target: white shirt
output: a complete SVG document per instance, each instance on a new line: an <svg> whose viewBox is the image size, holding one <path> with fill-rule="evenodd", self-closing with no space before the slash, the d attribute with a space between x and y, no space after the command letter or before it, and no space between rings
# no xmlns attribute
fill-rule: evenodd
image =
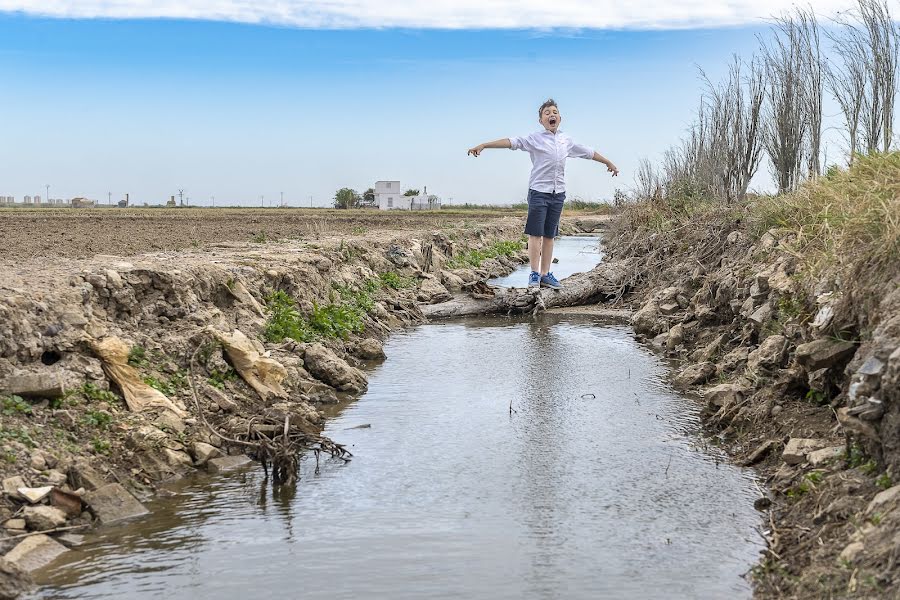
<svg viewBox="0 0 900 600"><path fill-rule="evenodd" d="M567 157L592 159L595 151L589 147L575 143L571 138L558 130L555 134L546 129L523 137L513 137L509 138L512 150L523 150L529 152L533 165L529 182L529 188L539 192L558 193L565 192L565 162Z"/></svg>

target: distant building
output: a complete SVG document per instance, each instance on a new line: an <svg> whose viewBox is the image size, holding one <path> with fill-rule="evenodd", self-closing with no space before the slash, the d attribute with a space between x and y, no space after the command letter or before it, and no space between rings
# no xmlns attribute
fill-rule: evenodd
<svg viewBox="0 0 900 600"><path fill-rule="evenodd" d="M35 196L34 197L34 204L36 205L40 205L41 203L41 196L37 195Z"/></svg>
<svg viewBox="0 0 900 600"><path fill-rule="evenodd" d="M398 209L409 210L411 205L410 197L404 197L401 190L399 181L378 181L375 185L375 202L379 209L386 210L396 210Z"/></svg>
<svg viewBox="0 0 900 600"><path fill-rule="evenodd" d="M411 201L410 210L436 210L441 208L441 201L437 196L431 195L429 196L427 192L427 187L423 187L423 191L417 195L410 197Z"/></svg>
<svg viewBox="0 0 900 600"><path fill-rule="evenodd" d="M30 195L26 195L25 197L24 195L24 204L32 204L32 198Z"/></svg>
<svg viewBox="0 0 900 600"><path fill-rule="evenodd" d="M96 204L95 200L91 200L81 197L74 198L70 201L72 208L93 208Z"/></svg>

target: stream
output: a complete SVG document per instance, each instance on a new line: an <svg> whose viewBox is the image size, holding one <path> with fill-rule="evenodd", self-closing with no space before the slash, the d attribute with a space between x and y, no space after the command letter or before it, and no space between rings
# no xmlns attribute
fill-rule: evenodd
<svg viewBox="0 0 900 600"><path fill-rule="evenodd" d="M352 599L751 598L751 587L744 577L765 545L755 530L761 520L752 503L758 496L752 471L731 466L723 452L703 443L697 402L679 396L666 383L667 365L637 342L631 329L592 316L543 314L537 318L482 318L424 325L392 335L384 347L389 358L369 371L369 391L359 399L331 407L326 434L356 455L348 465L323 459L318 475L312 456L301 461L301 479L295 488L273 488L256 466L220 477L196 476L169 486L173 496L150 501L151 516L125 524L101 528L36 577L42 586L33 598L148 598L235 599L253 597ZM592 241L579 238L559 244L559 278ZM520 286L527 276L526 266L509 280ZM600 260L595 248L582 271Z"/></svg>

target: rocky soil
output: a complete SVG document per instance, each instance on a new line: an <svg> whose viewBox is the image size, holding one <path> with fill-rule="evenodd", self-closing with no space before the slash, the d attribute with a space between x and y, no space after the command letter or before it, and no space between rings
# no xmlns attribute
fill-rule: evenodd
<svg viewBox="0 0 900 600"><path fill-rule="evenodd" d="M746 219L726 210L689 220L675 230L661 231L621 218L606 245L610 263L627 263L632 271L625 300L633 305L632 325L647 343L679 364L673 383L702 397L713 442L726 446L743 465L755 465L770 488L756 503L765 516L768 551L752 573L758 598L900 598L900 406L900 265L894 264L865 278L851 272L808 274L790 231L755 232Z"/></svg>
<svg viewBox="0 0 900 600"><path fill-rule="evenodd" d="M520 240L522 219L505 218L456 228L383 230L336 236L320 232L316 240L285 240L267 243L216 240L217 247L138 254L78 256L90 248L75 240L76 250L51 262L36 257L2 261L0 277L0 481L0 599L20 594L29 572L42 567L79 540L76 534L91 526L143 514L142 502L162 482L200 469L216 472L247 462L255 442L285 427L318 442L324 419L319 406L366 390L365 365L383 358L382 341L392 330L422 321L420 305L442 300L491 276L505 275L526 259L521 250L486 259L471 251L488 249L499 240ZM273 329L276 292L283 293L278 325L294 333L295 340ZM451 260L469 256L466 268Z"/></svg>

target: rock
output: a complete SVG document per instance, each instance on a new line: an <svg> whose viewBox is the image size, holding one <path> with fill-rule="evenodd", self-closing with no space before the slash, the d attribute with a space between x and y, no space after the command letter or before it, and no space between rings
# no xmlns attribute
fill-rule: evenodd
<svg viewBox="0 0 900 600"><path fill-rule="evenodd" d="M316 343L307 348L305 358L306 366L310 373L318 379L339 390L357 393L361 393L367 389L367 379L363 372L351 366L324 345Z"/></svg>
<svg viewBox="0 0 900 600"><path fill-rule="evenodd" d="M776 369L782 367L786 356L787 346L788 344L787 339L781 335L773 335L766 338L757 349L753 351L748 355L747 368L752 371L756 372L761 369Z"/></svg>
<svg viewBox="0 0 900 600"><path fill-rule="evenodd" d="M839 423L846 429L852 432L874 441L881 441L878 432L872 424L850 414L850 407L842 407L837 410L837 418Z"/></svg>
<svg viewBox="0 0 900 600"><path fill-rule="evenodd" d="M252 461L247 455L234 455L232 456L226 456L219 458L212 458L206 463L207 469L210 473L217 473L250 464Z"/></svg>
<svg viewBox="0 0 900 600"><path fill-rule="evenodd" d="M893 509L900 500L900 485L896 485L888 489L877 494L869 504L866 510L867 515L878 512L883 514Z"/></svg>
<svg viewBox="0 0 900 600"><path fill-rule="evenodd" d="M745 346L740 346L723 357L720 363L720 369L726 371L733 371L744 367L748 361L751 350Z"/></svg>
<svg viewBox="0 0 900 600"><path fill-rule="evenodd" d="M839 561L845 561L851 563L855 562L859 556L865 549L863 542L856 541L858 542L853 542L846 546L841 552L839 556Z"/></svg>
<svg viewBox="0 0 900 600"><path fill-rule="evenodd" d="M3 388L6 394L30 398L47 398L52 399L61 398L65 392L64 386L59 374L53 371L41 372L22 372L9 376Z"/></svg>
<svg viewBox="0 0 900 600"><path fill-rule="evenodd" d="M66 514L68 518L78 518L83 509L83 504L80 495L67 492L55 487L51 492L50 497L51 505L61 510Z"/></svg>
<svg viewBox="0 0 900 600"><path fill-rule="evenodd" d="M743 387L735 384L722 384L709 389L703 394L710 410L716 411L724 406L728 406L743 401L746 391Z"/></svg>
<svg viewBox="0 0 900 600"><path fill-rule="evenodd" d="M795 357L798 363L810 371L842 365L852 357L856 350L856 345L851 342L826 339L819 339L796 347Z"/></svg>
<svg viewBox="0 0 900 600"><path fill-rule="evenodd" d="M190 456L185 452L168 448L163 448L163 454L168 464L176 467L181 466L190 467L188 466L193 466L193 462Z"/></svg>
<svg viewBox="0 0 900 600"><path fill-rule="evenodd" d="M742 239L742 235L740 231L731 231L726 238L727 245L733 245L737 243Z"/></svg>
<svg viewBox="0 0 900 600"><path fill-rule="evenodd" d="M0 599L5 600L12 600L19 597L31 588L32 582L28 574L11 562L1 557L0 558Z"/></svg>
<svg viewBox="0 0 900 600"><path fill-rule="evenodd" d="M42 481L47 483L49 485L58 487L64 485L68 479L67 475L57 470L53 469L45 474L42 478Z"/></svg>
<svg viewBox="0 0 900 600"><path fill-rule="evenodd" d="M354 346L353 353L356 356L364 360L381 360L386 358L382 343L378 340L374 338L366 338L361 340Z"/></svg>
<svg viewBox="0 0 900 600"><path fill-rule="evenodd" d="M84 499L94 513L102 523L106 524L146 514L150 512L119 483L110 483L86 494Z"/></svg>
<svg viewBox="0 0 900 600"><path fill-rule="evenodd" d="M783 460L789 465L793 465L802 463L806 460L809 453L827 446L827 442L817 439L791 438L786 445L782 455Z"/></svg>
<svg viewBox="0 0 900 600"><path fill-rule="evenodd" d="M56 507L40 505L41 506L28 506L23 509L23 517L29 529L37 531L47 531L64 525L67 519L66 513Z"/></svg>
<svg viewBox="0 0 900 600"><path fill-rule="evenodd" d="M207 395L222 411L229 413L233 413L238 411L240 407L238 403L228 396L219 390L213 387L209 387L205 390Z"/></svg>
<svg viewBox="0 0 900 600"><path fill-rule="evenodd" d="M9 552L4 557L7 561L23 571L28 572L34 571L47 565L60 555L67 551L67 548L47 535L40 534L27 537L20 542Z"/></svg>
<svg viewBox="0 0 900 600"><path fill-rule="evenodd" d="M748 317L750 321L759 326L760 326L766 322L771 318L772 310L771 306L767 303L765 303L757 309Z"/></svg>
<svg viewBox="0 0 900 600"><path fill-rule="evenodd" d="M153 423L161 429L170 431L174 433L183 433L186 429L186 425L185 421L169 410L164 410Z"/></svg>
<svg viewBox="0 0 900 600"><path fill-rule="evenodd" d="M669 330L666 342L666 349L673 350L684 341L684 326L679 323L674 326Z"/></svg>
<svg viewBox="0 0 900 600"><path fill-rule="evenodd" d="M677 302L668 302L660 305L659 310L660 314L668 316L675 314L680 308Z"/></svg>
<svg viewBox="0 0 900 600"><path fill-rule="evenodd" d="M830 304L821 307L818 311L813 320L812 325L816 330L823 331L830 324L834 316L834 309Z"/></svg>
<svg viewBox="0 0 900 600"><path fill-rule="evenodd" d="M30 464L31 468L40 471L44 471L47 467L46 461L45 459L39 450L31 454L30 460Z"/></svg>
<svg viewBox="0 0 900 600"><path fill-rule="evenodd" d="M36 504L40 502L49 495L52 489L52 486L47 486L43 487L35 488L22 487L17 490L19 497L24 499L33 504Z"/></svg>
<svg viewBox="0 0 900 600"><path fill-rule="evenodd" d="M13 476L3 480L2 485L4 494L8 497L19 500L25 499L19 494L18 489L28 487L26 481L20 476Z"/></svg>
<svg viewBox="0 0 900 600"><path fill-rule="evenodd" d="M833 446L814 451L807 453L807 462L813 467L819 467L833 460L843 457L845 453L845 446Z"/></svg>
<svg viewBox="0 0 900 600"><path fill-rule="evenodd" d="M123 288L123 281L121 276L116 270L108 269L104 271L107 281L107 285L110 289L117 290Z"/></svg>
<svg viewBox="0 0 900 600"><path fill-rule="evenodd" d="M657 323L659 316L659 306L652 300L645 304L632 316L631 323L636 333L648 335L657 333Z"/></svg>
<svg viewBox="0 0 900 600"><path fill-rule="evenodd" d="M783 406L779 405L775 405L771 408L770 413L771 417L775 417L782 412L784 411Z"/></svg>
<svg viewBox="0 0 900 600"><path fill-rule="evenodd" d="M191 447L192 452L195 461L195 465L200 466L205 465L210 459L223 457L222 451L212 445L202 442L194 442Z"/></svg>
<svg viewBox="0 0 900 600"><path fill-rule="evenodd" d="M68 470L68 478L72 488L76 489L81 488L90 491L98 489L106 484L106 479L95 470L86 459L77 459L74 465L70 466Z"/></svg>
<svg viewBox="0 0 900 600"><path fill-rule="evenodd" d="M316 380L310 379L302 379L297 383L297 387L308 397L310 402L326 404L336 403L338 400L334 388L326 384Z"/></svg>
<svg viewBox="0 0 900 600"><path fill-rule="evenodd" d="M24 530L26 527L26 521L23 519L8 519L4 524L5 529L19 530Z"/></svg>
<svg viewBox="0 0 900 600"><path fill-rule="evenodd" d="M763 276L756 276L754 279L749 292L751 297L755 299L762 299L768 296L770 288L768 279Z"/></svg>
<svg viewBox="0 0 900 600"><path fill-rule="evenodd" d="M465 282L463 279L451 271L444 270L440 272L440 279L442 283L448 291L455 292L461 291Z"/></svg>
<svg viewBox="0 0 900 600"><path fill-rule="evenodd" d="M715 365L709 362L704 362L688 366L684 369L675 377L674 382L677 385L683 387L705 383L716 373L716 369Z"/></svg>
<svg viewBox="0 0 900 600"><path fill-rule="evenodd" d="M447 301L453 297L450 293L441 283L434 279L425 279L422 282L417 293L417 300L424 303L433 304Z"/></svg>
<svg viewBox="0 0 900 600"><path fill-rule="evenodd" d="M881 375L885 367L885 363L874 356L870 356L857 371L857 374L867 376L877 376Z"/></svg>

